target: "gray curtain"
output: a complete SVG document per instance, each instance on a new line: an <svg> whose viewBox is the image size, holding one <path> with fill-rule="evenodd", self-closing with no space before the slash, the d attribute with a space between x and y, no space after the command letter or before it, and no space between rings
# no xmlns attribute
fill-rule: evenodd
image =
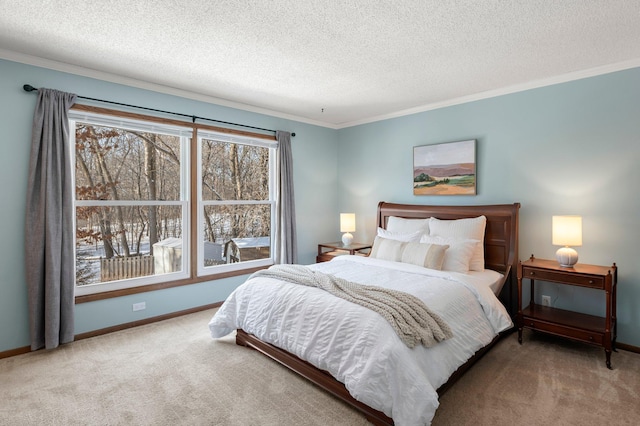
<svg viewBox="0 0 640 426"><path fill-rule="evenodd" d="M49 89L39 89L37 103L34 114L26 207L25 259L32 351L42 348L51 349L74 340L74 250L72 166L70 157L68 111L75 101L76 95Z"/></svg>
<svg viewBox="0 0 640 426"><path fill-rule="evenodd" d="M295 215L294 188L293 179L293 163L291 145L291 133L277 130L276 137L278 143L277 156L278 178L280 183L279 187L278 200L279 211L277 213L276 226L275 262L282 264L290 264L297 263L297 241Z"/></svg>

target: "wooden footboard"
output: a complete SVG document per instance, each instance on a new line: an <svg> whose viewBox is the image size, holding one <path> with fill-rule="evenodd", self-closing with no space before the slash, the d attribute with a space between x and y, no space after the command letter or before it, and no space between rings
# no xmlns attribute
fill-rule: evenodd
<svg viewBox="0 0 640 426"><path fill-rule="evenodd" d="M392 419L388 417L383 413L370 407L363 403L354 399L349 393L344 385L338 381L325 371L320 370L307 362L292 354L263 341L254 336L239 329L236 336L236 344L252 348L275 360L340 399L352 406L364 414L369 421L375 425L386 426L394 424Z"/></svg>

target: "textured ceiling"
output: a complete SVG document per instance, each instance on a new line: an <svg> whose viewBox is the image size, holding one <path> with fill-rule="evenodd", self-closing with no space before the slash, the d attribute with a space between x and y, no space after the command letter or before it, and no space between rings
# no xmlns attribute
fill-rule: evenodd
<svg viewBox="0 0 640 426"><path fill-rule="evenodd" d="M0 0L0 57L27 62L41 60L86 76L108 75L112 81L148 87L202 99L219 100L224 104L337 128L479 98L640 65L640 0L394 0L384 1L362 0L104 0L100 1Z"/></svg>

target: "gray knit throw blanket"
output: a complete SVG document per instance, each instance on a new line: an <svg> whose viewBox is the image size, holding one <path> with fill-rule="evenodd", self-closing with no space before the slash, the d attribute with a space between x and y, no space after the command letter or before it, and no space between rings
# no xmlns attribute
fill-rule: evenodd
<svg viewBox="0 0 640 426"><path fill-rule="evenodd" d="M394 329L399 337L408 347L412 348L419 344L429 347L433 346L439 342L453 336L451 329L438 315L430 311L428 307L418 298L408 293L374 286L369 286L356 283L331 275L319 272L302 265L274 265L267 269L256 272L249 278L258 277L265 277L277 279L292 283L320 288L338 297L365 307L376 312L385 318Z"/></svg>

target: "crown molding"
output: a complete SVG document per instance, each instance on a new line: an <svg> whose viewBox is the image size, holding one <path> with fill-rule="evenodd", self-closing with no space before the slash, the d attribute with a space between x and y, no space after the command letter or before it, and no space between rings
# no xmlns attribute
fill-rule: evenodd
<svg viewBox="0 0 640 426"><path fill-rule="evenodd" d="M436 103L428 104L383 115L376 116L356 121L340 123L337 128L339 129L386 120L438 109L496 97L520 92L532 89L540 88L568 82L597 76L625 70L640 67L640 58L631 60L564 74L549 78L536 80L529 82L461 97Z"/></svg>
<svg viewBox="0 0 640 426"><path fill-rule="evenodd" d="M34 56L0 48L0 59L5 59L11 61L95 79L175 96L236 109L304 123L328 128L337 129L335 124L317 121L302 117L238 102L231 101L226 99L205 95L190 91L122 76L115 74Z"/></svg>

